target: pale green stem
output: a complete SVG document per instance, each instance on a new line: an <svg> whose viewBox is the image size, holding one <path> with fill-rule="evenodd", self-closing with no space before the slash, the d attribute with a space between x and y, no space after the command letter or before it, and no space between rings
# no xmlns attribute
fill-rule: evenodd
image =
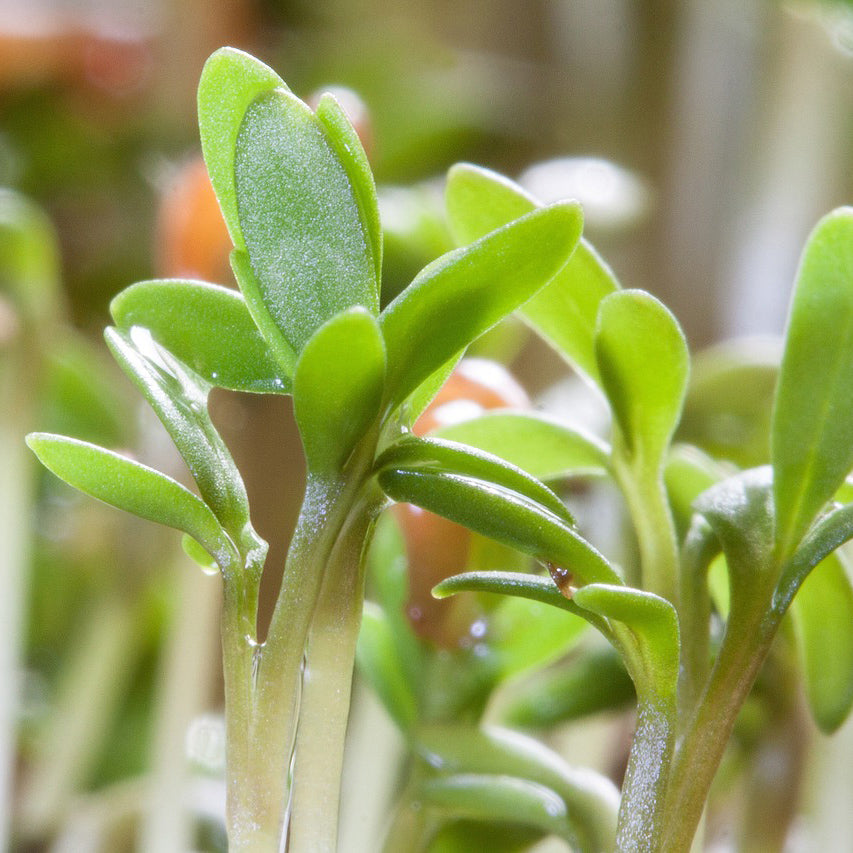
<svg viewBox="0 0 853 853"><path fill-rule="evenodd" d="M637 536L640 554L640 586L675 603L677 599L677 589L679 573L679 559L675 526L659 465L644 464L643 460L630 459L616 436L614 442L614 472L626 501Z"/></svg>
<svg viewBox="0 0 853 853"><path fill-rule="evenodd" d="M675 739L675 694L654 699L641 699L638 703L637 721L622 793L617 825L616 850L620 853L635 853L668 849L661 846L661 839L664 833L664 808L666 789Z"/></svg>
<svg viewBox="0 0 853 853"><path fill-rule="evenodd" d="M678 610L679 614L681 645L681 677L679 687L679 710L682 721L686 723L693 711L710 673L710 619L711 611L708 587L708 566L719 550L719 544L706 521L697 515L687 535L682 554Z"/></svg>
<svg viewBox="0 0 853 853"><path fill-rule="evenodd" d="M329 559L358 496L375 452L376 435L370 434L354 454L343 475L336 477L309 476L306 493L288 554L283 580L265 642L259 647L254 645L254 623L251 636L246 637L246 620L239 617L238 609L249 608L250 597L241 598L237 589L230 600L228 578L223 619L223 641L226 664L226 719L228 747L229 803L229 842L232 853L277 853L282 848L290 797L290 769L300 705L304 656L308 636ZM229 664L234 673L228 678Z"/></svg>
<svg viewBox="0 0 853 853"><path fill-rule="evenodd" d="M341 778L356 646L362 613L364 576L362 553L374 513L362 508L344 530L327 566L323 585L309 636L296 744L289 849L293 853L333 853L337 848L337 832Z"/></svg>
<svg viewBox="0 0 853 853"><path fill-rule="evenodd" d="M32 459L21 438L29 426L32 386L22 367L23 360L18 353L5 352L0 371L0 396L5 410L0 421L0 469L3 473L0 485L0 540L4 544L0 566L0 684L4 685L0 692L0 850L7 847L11 824L11 793L13 769L15 764L17 720L22 679L21 648L25 618L24 613L30 554L32 495Z"/></svg>
<svg viewBox="0 0 853 853"><path fill-rule="evenodd" d="M674 760L665 809L666 829L663 850L673 853L689 851L714 777L730 738L738 714L767 655L779 624L778 616L767 617L767 600L762 596L756 596L760 600L750 601L747 613L731 613L726 635L706 689L687 728Z"/></svg>

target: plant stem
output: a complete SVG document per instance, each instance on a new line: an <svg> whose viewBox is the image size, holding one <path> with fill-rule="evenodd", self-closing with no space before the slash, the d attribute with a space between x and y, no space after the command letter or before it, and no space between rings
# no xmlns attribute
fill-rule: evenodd
<svg viewBox="0 0 853 853"><path fill-rule="evenodd" d="M623 787L617 825L616 850L622 853L668 849L659 844L665 829L664 801L675 737L675 699L674 695L639 701L637 721Z"/></svg>
<svg viewBox="0 0 853 853"><path fill-rule="evenodd" d="M140 828L138 847L141 853L181 853L191 847L191 822L187 812L188 765L184 745L187 730L194 717L204 709L210 692L216 654L211 640L215 635L222 597L219 584L193 566L187 567L185 557L175 568L179 575L180 585L177 605L170 621L169 634L161 667L157 697L155 736L148 807Z"/></svg>
<svg viewBox="0 0 853 853"><path fill-rule="evenodd" d="M349 521L330 558L308 640L299 725L297 731L289 849L295 853L333 853L337 848L337 832L341 777L356 646L362 613L364 575L362 553L374 513L360 508Z"/></svg>
<svg viewBox="0 0 853 853"><path fill-rule="evenodd" d="M693 711L710 673L710 624L711 610L708 586L708 567L719 550L718 541L705 520L697 515L686 537L682 553L678 609L681 644L681 674L679 688L679 715L682 723L686 723Z"/></svg>
<svg viewBox="0 0 853 853"><path fill-rule="evenodd" d="M327 569L341 537L349 532L348 519L358 499L374 456L376 436L371 434L355 452L341 476L309 476L304 500L289 549L283 580L265 642L259 646L255 643L256 596L241 589L237 578L226 580L223 637L226 677L226 717L229 785L228 796L229 849L237 853L278 853L282 848L291 796L290 773L300 708L305 650ZM361 530L358 548L351 541L342 553L355 554L355 571L372 514L365 509L368 524L351 526ZM347 583L355 600L347 606L356 607L360 619L361 599L355 577ZM324 664L337 658L328 652L320 656ZM354 656L354 644L348 667L351 675Z"/></svg>
<svg viewBox="0 0 853 853"><path fill-rule="evenodd" d="M759 595L757 600L748 602L749 609L742 612L732 611L724 640L707 687L679 746L673 764L664 815L666 832L662 849L675 853L689 850L713 780L731 735L738 714L767 655L779 624L779 617L767 615L767 599Z"/></svg>
<svg viewBox="0 0 853 853"><path fill-rule="evenodd" d="M622 439L614 438L614 472L626 501L638 539L641 573L640 586L675 603L677 599L677 586L679 574L679 563L676 530L662 476L658 467L645 464L642 459L631 459L622 445Z"/></svg>

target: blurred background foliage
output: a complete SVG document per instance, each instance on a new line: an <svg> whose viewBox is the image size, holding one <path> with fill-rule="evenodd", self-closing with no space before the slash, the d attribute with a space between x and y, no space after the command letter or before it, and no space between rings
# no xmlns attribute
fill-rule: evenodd
<svg viewBox="0 0 853 853"><path fill-rule="evenodd" d="M186 729L195 732L190 751L200 772L198 813L208 810L203 783L221 772L217 722L204 714L218 707L216 586L175 554L173 537L92 505L38 474L24 454L21 436L30 428L53 429L126 449L174 469L171 452L108 362L99 341L111 297L130 282L161 275L195 275L229 283L217 215L197 171L196 85L205 57L224 43L247 49L274 67L302 98L329 84L353 89L370 117L363 134L381 190L386 242L386 299L449 243L441 212L441 176L454 161L469 160L517 177L542 198L576 195L586 205L588 234L625 286L647 288L674 309L695 350L723 337L780 333L800 245L818 216L853 196L853 3L761 0L470 0L399 0L393 4L364 0L3 0L0 10L0 186L15 191L0 198L0 359L4 525L3 582L0 734L0 794L16 808L0 807L0 838L20 850L129 850L120 818L141 795L150 806L137 849L186 849L180 830L158 825L158 805L180 788ZM301 488L301 453L285 401L221 395L215 410L248 482L259 529L272 541L271 564L278 563ZM545 393L564 370L532 343L513 366L533 396ZM200 828L192 844L210 850L222 844L215 819ZM731 398L737 413L772 387L772 365L767 382ZM512 357L524 342L509 331L485 350ZM708 417L688 407L685 438L702 437ZM151 771L179 779L153 792L137 781ZM762 449L737 441L746 465L761 461ZM698 378L713 387L717 362L711 352ZM116 837L98 835L107 822Z"/></svg>

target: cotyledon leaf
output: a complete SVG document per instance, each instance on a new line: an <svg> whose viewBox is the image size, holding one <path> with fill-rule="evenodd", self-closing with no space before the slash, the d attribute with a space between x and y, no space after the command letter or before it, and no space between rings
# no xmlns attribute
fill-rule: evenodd
<svg viewBox="0 0 853 853"><path fill-rule="evenodd" d="M574 518L556 494L522 469L491 453L448 440L436 438L422 438L408 433L386 450L375 463L376 470L387 468L411 468L423 466L478 479L516 492L543 507L567 524L574 525Z"/></svg>
<svg viewBox="0 0 853 853"><path fill-rule="evenodd" d="M600 554L577 534L570 525L541 505L514 491L482 480L448 473L444 470L425 467L406 469L383 469L378 476L379 484L389 497L396 501L412 503L465 526L481 534L542 560L552 562L581 577L616 577L615 573Z"/></svg>
<svg viewBox="0 0 853 853"><path fill-rule="evenodd" d="M564 800L553 790L541 784L505 775L472 773L427 779L418 786L417 799L430 809L449 810L454 816L485 821L519 823L531 826L574 843L575 838Z"/></svg>
<svg viewBox="0 0 853 853"><path fill-rule="evenodd" d="M415 747L425 758L428 763L443 773L469 773L505 775L527 780L546 786L559 795L568 806L568 816L573 826L580 849L589 853L611 848L614 840L619 796L618 790L609 779L593 771L570 766L557 754L535 739L516 732L495 727L476 728L459 724L422 726L415 734Z"/></svg>
<svg viewBox="0 0 853 853"><path fill-rule="evenodd" d="M771 426L771 456L774 474L773 490L776 509L776 549L782 558L790 555L817 514L843 482L853 466L853 324L853 207L835 210L819 222L807 242L800 264L790 310L784 351L774 403Z"/></svg>
<svg viewBox="0 0 853 853"><path fill-rule="evenodd" d="M241 295L228 288L196 281L170 280L142 281L125 289L112 300L110 308L114 320L119 328L127 330L136 325L149 329L154 339L212 385L233 390L263 393L289 393L290 377L272 356L269 347L257 327Z"/></svg>
<svg viewBox="0 0 853 853"><path fill-rule="evenodd" d="M360 305L377 315L379 302L373 241L363 217L361 199L322 124L307 105L288 92L278 89L261 94L248 106L236 140L235 173L240 226L251 265L261 295L271 315L294 350L299 352L318 327L345 309Z"/></svg>
<svg viewBox="0 0 853 853"><path fill-rule="evenodd" d="M688 380L689 356L683 332L669 310L645 291L628 290L613 293L603 299L600 306L595 341L595 352L601 381L626 448L632 458L642 460L653 470L659 469L680 415Z"/></svg>
<svg viewBox="0 0 853 853"><path fill-rule="evenodd" d="M439 428L430 434L435 437L455 441L489 452L519 467L532 476L545 481L571 476L603 475L609 468L609 447L598 438L581 430L566 425L544 414L509 411L486 412L481 416Z"/></svg>
<svg viewBox="0 0 853 853"><path fill-rule="evenodd" d="M373 175L365 152L359 137L339 103L331 93L325 93L320 99L316 109L316 117L325 129L327 138L347 172L361 213L361 219L366 231L372 252L377 288L381 282L382 256L382 236L376 187Z"/></svg>
<svg viewBox="0 0 853 853"><path fill-rule="evenodd" d="M252 101L263 92L279 88L287 89L286 84L271 68L245 52L226 46L212 54L205 63L200 79L198 91L198 109L201 144L209 175L232 240L237 248L244 245L240 230L234 172L235 146L242 118Z"/></svg>
<svg viewBox="0 0 853 853"><path fill-rule="evenodd" d="M322 325L304 347L297 363L294 379L294 411L301 434L309 469L316 474L340 469L357 443L378 415L382 399L385 370L384 342L375 317L365 309L357 307L343 312Z"/></svg>
<svg viewBox="0 0 853 853"><path fill-rule="evenodd" d="M853 705L853 590L839 554L833 553L814 568L800 588L791 605L802 657L807 699L816 723L826 734L835 731L847 718Z"/></svg>
<svg viewBox="0 0 853 853"><path fill-rule="evenodd" d="M27 438L27 443L42 463L57 476L77 489L108 504L141 517L185 532L199 543L225 568L240 562L234 546L208 506L183 486L164 474L116 453L76 439L44 433L32 433Z"/></svg>
<svg viewBox="0 0 853 853"><path fill-rule="evenodd" d="M207 395L210 389L199 377L195 377L171 355L157 346L148 332L139 326L126 333L110 327L105 332L105 339L118 363L145 397L171 436L194 478L205 501L234 540L245 551L262 547L250 524L248 499L242 479L227 448L213 424L207 410Z"/></svg>
<svg viewBox="0 0 853 853"><path fill-rule="evenodd" d="M386 307L380 318L388 354L388 379L386 396L391 407L400 403L425 379L484 332L529 299L550 280L563 265L577 244L582 224L580 208L576 203L562 203L536 210L489 234L467 247L450 252L422 270L402 293Z"/></svg>
<svg viewBox="0 0 853 853"><path fill-rule="evenodd" d="M594 337L599 304L604 297L620 288L616 278L591 245L583 237L566 264L547 286L540 291L520 309L519 313L528 324L565 359L593 382L599 383L598 369L594 352ZM463 244L479 238L489 231L536 208L537 202L515 183L492 171L468 164L458 164L449 171L446 195L449 223L456 239Z"/></svg>

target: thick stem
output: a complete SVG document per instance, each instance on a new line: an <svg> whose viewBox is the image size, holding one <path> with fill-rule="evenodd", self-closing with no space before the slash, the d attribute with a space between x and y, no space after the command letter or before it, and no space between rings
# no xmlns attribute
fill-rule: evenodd
<svg viewBox="0 0 853 853"><path fill-rule="evenodd" d="M223 590L222 639L225 701L227 788L226 803L229 844L235 851L276 850L274 846L263 847L251 840L256 828L264 826L263 832L276 835L280 833L277 816L271 816L268 821L258 820L253 769L251 763L250 746L253 704L252 698L254 637L246 634L244 617L242 611L243 597L238 580L225 576ZM274 823L274 830L265 829L268 822Z"/></svg>
<svg viewBox="0 0 853 853"><path fill-rule="evenodd" d="M362 554L373 516L371 511L362 508L347 525L329 561L309 637L295 753L295 765L289 848L293 853L333 853L336 849L341 776L356 647L362 612L364 572Z"/></svg>
<svg viewBox="0 0 853 853"><path fill-rule="evenodd" d="M227 576L223 636L226 665L226 707L229 777L229 850L241 853L277 853L283 846L290 798L290 769L300 705L305 649L328 564L352 510L357 502L375 452L375 436L371 434L358 448L343 474L329 477L309 476L305 497L288 554L283 580L265 642L259 647L254 641L255 599L236 588L229 600ZM246 609L251 607L251 633L247 635Z"/></svg>
<svg viewBox="0 0 853 853"><path fill-rule="evenodd" d="M668 791L665 812L666 832L662 849L676 853L689 851L713 780L731 735L738 714L766 657L778 627L778 619L767 619L764 601L750 602L750 611L741 615L732 614L724 641L707 687L677 750Z"/></svg>
<svg viewBox="0 0 853 853"><path fill-rule="evenodd" d="M655 700L643 700L638 705L637 722L622 792L617 828L616 849L620 853L632 853L669 849L660 845L665 828L664 806L666 789L675 738L675 697L673 695Z"/></svg>

